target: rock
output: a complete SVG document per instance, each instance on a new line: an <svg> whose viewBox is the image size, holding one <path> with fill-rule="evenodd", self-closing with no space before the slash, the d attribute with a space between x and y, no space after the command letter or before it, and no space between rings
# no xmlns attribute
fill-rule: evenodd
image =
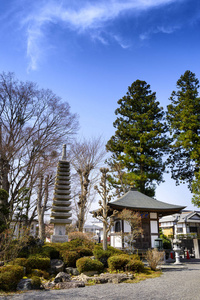
<svg viewBox="0 0 200 300"><path fill-rule="evenodd" d="M43 285L45 289L50 289L54 288L56 284L53 282L49 282L51 281L44 283Z"/></svg>
<svg viewBox="0 0 200 300"><path fill-rule="evenodd" d="M20 291L28 290L32 290L32 283L31 285L32 280L30 279L21 279L18 284L17 286L17 290Z"/></svg>
<svg viewBox="0 0 200 300"><path fill-rule="evenodd" d="M66 273L70 274L74 276L78 276L79 274L78 270L77 269L77 268L68 267L65 269Z"/></svg>
<svg viewBox="0 0 200 300"><path fill-rule="evenodd" d="M87 271L82 273L84 273L84 274L88 276L92 276L99 273L97 272L99 271Z"/></svg>
<svg viewBox="0 0 200 300"><path fill-rule="evenodd" d="M120 279L116 277L112 279L112 283L115 284L119 284L120 283Z"/></svg>
<svg viewBox="0 0 200 300"><path fill-rule="evenodd" d="M64 272L59 272L56 276L54 280L54 283L65 282L70 282L71 280L70 275Z"/></svg>
<svg viewBox="0 0 200 300"><path fill-rule="evenodd" d="M60 272L63 272L64 270L64 262L62 260L58 259L52 259L51 262L50 273L56 274Z"/></svg>
<svg viewBox="0 0 200 300"><path fill-rule="evenodd" d="M82 281L72 281L70 282L60 282L55 285L56 288L65 289L76 288L85 287L85 283Z"/></svg>
<svg viewBox="0 0 200 300"><path fill-rule="evenodd" d="M86 283L90 281L92 281L97 284L110 283L119 283L129 279L133 279L133 275L131 274L121 273L117 274L103 273L98 276L97 275L91 276L90 277L83 273L78 276L77 276L76 280L82 281Z"/></svg>

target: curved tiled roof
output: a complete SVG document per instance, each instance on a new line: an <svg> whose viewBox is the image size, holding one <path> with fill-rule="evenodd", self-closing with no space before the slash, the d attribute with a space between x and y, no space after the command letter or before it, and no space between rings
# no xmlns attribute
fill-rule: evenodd
<svg viewBox="0 0 200 300"><path fill-rule="evenodd" d="M132 189L124 195L118 199L114 201L109 203L110 206L115 209L119 208L120 209L126 208L138 210L154 211L161 212L170 212L170 214L174 212L178 212L186 207L171 204L159 201L153 198L149 197L144 194L141 193L135 189Z"/></svg>

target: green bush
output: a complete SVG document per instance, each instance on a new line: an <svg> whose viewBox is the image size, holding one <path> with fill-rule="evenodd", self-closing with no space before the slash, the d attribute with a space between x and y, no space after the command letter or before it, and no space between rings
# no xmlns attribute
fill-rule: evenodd
<svg viewBox="0 0 200 300"><path fill-rule="evenodd" d="M48 279L49 277L49 273L44 270L37 269L33 269L31 274L31 278L34 276L43 277L44 279Z"/></svg>
<svg viewBox="0 0 200 300"><path fill-rule="evenodd" d="M21 250L18 255L18 257L26 258L30 255L35 255L35 254L40 252L42 248L43 243L40 239L36 238L32 237L34 236L30 236L29 235L28 240L26 244Z"/></svg>
<svg viewBox="0 0 200 300"><path fill-rule="evenodd" d="M113 271L114 270L120 270L125 271L126 267L130 260L130 256L127 254L121 254L119 255L115 255L108 258L108 264L109 268Z"/></svg>
<svg viewBox="0 0 200 300"><path fill-rule="evenodd" d="M77 249L78 254L79 252L80 257L88 256L92 256L93 255L93 251L91 249L87 248L79 248L81 249Z"/></svg>
<svg viewBox="0 0 200 300"><path fill-rule="evenodd" d="M112 252L108 250L96 249L98 248L94 249L93 253L96 259L97 259L101 262L103 263L105 268L108 267L108 263L107 262L108 258L112 255Z"/></svg>
<svg viewBox="0 0 200 300"><path fill-rule="evenodd" d="M8 266L6 266L0 267L0 289L4 291L15 291L17 287L18 282L22 279L24 274L24 270L22 266L18 266L10 265Z"/></svg>
<svg viewBox="0 0 200 300"><path fill-rule="evenodd" d="M22 266L26 268L26 272L27 274L31 273L31 270L34 269L47 270L50 266L50 258L46 257L41 257L36 255L34 256L30 256L26 259L27 258L16 258L13 262L14 265L17 265Z"/></svg>
<svg viewBox="0 0 200 300"><path fill-rule="evenodd" d="M28 256L27 263L27 268L36 269L47 270L50 266L50 258L44 257L34 256L30 256L29 258Z"/></svg>
<svg viewBox="0 0 200 300"><path fill-rule="evenodd" d="M66 246L68 247L68 249L72 250L76 250L76 248L80 247L92 249L93 251L94 247L94 242L88 241L90 240L75 239L73 240L69 242L68 242Z"/></svg>
<svg viewBox="0 0 200 300"><path fill-rule="evenodd" d="M32 269L28 263L28 262L27 258L17 258L13 261L13 265L16 265L21 266L26 268L26 272L27 274L31 272L31 268Z"/></svg>
<svg viewBox="0 0 200 300"><path fill-rule="evenodd" d="M60 255L59 256L59 251L54 248L55 247L44 245L41 250L40 252L41 256L45 257L49 257L51 259L59 259Z"/></svg>
<svg viewBox="0 0 200 300"><path fill-rule="evenodd" d="M40 289L41 285L41 281L40 277L36 276L32 276L31 279L32 280L31 283L33 289Z"/></svg>
<svg viewBox="0 0 200 300"><path fill-rule="evenodd" d="M91 271L98 271L100 274L103 271L104 267L104 266L100 261L96 259L92 259L88 257L83 257L79 259L78 259L76 263L76 266L80 274L81 273Z"/></svg>
<svg viewBox="0 0 200 300"><path fill-rule="evenodd" d="M143 262L139 260L131 259L128 263L125 268L129 271L133 271L139 273L139 272L143 272L144 270L144 266Z"/></svg>
<svg viewBox="0 0 200 300"><path fill-rule="evenodd" d="M76 261L80 258L80 254L76 251L64 251L61 253L62 255L63 260L67 267L76 267Z"/></svg>
<svg viewBox="0 0 200 300"><path fill-rule="evenodd" d="M96 259L97 259L103 263L105 268L109 267L108 266L108 258L114 255L121 254L123 254L123 251L120 250L110 246L107 247L107 250L103 250L102 244L98 245L97 244L94 248L93 253Z"/></svg>

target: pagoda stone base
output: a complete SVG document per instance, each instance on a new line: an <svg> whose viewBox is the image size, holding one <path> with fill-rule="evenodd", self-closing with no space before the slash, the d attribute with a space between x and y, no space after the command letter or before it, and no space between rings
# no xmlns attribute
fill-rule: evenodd
<svg viewBox="0 0 200 300"><path fill-rule="evenodd" d="M51 242L54 243L63 243L68 241L68 235L51 235Z"/></svg>
<svg viewBox="0 0 200 300"><path fill-rule="evenodd" d="M54 233L51 237L51 242L58 243L56 242L60 243L63 243L68 241L68 235L66 235L66 224L61 224L62 223L58 224L54 224Z"/></svg>

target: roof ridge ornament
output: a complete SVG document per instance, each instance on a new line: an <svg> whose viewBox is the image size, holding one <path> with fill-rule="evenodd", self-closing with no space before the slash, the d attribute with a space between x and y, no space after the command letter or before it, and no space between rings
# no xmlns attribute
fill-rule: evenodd
<svg viewBox="0 0 200 300"><path fill-rule="evenodd" d="M63 144L62 153L62 160L64 160L65 161L67 157L66 156L66 144Z"/></svg>

